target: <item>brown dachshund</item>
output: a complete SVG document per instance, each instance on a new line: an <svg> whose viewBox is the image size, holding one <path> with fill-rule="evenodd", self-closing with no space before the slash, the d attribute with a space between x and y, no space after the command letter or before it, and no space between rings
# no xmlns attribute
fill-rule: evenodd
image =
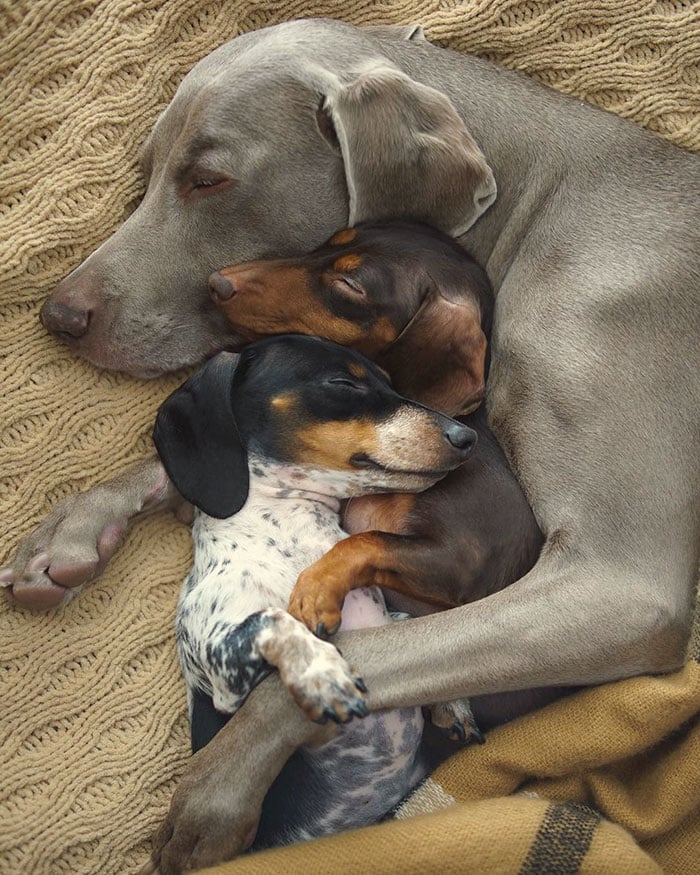
<svg viewBox="0 0 700 875"><path fill-rule="evenodd" d="M209 277L211 293L236 335L235 347L268 335L289 332L317 335L359 349L388 372L398 392L450 415L458 415L479 434L476 448L466 463L424 493L374 496L351 500L346 507L344 525L351 534L301 574L290 601L289 611L317 633L331 633L338 628L343 599L351 589L376 584L395 593L391 603L416 615L478 600L515 582L535 564L543 539L529 505L487 423L483 401L488 360L487 345L494 302L486 273L449 236L422 224L395 222L363 225L337 232L327 243L303 258L251 262L225 268Z"/></svg>

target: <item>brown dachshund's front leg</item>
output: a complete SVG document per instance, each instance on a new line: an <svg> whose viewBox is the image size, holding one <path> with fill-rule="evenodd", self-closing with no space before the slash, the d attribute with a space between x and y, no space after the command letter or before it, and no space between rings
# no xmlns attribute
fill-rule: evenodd
<svg viewBox="0 0 700 875"><path fill-rule="evenodd" d="M375 585L401 593L442 608L452 607L461 602L455 593L450 593L444 575L448 573L441 552L436 544L427 540L375 531L356 534L339 542L320 559L300 574L290 598L288 611L318 635L333 634L339 628L343 601L351 589Z"/></svg>

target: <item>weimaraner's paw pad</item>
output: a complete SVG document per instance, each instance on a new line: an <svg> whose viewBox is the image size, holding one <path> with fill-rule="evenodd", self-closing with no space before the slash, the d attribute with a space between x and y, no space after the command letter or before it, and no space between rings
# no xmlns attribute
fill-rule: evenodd
<svg viewBox="0 0 700 875"><path fill-rule="evenodd" d="M6 588L11 598L17 605L32 610L49 610L60 606L70 600L72 593L63 586L53 581L47 574L50 561L47 552L41 552L32 557L18 573L13 566L6 566L0 569L0 586Z"/></svg>
<svg viewBox="0 0 700 875"><path fill-rule="evenodd" d="M38 528L22 539L12 562L0 570L0 586L5 587L17 605L36 610L47 610L64 604L76 594L81 586L98 575L119 546L126 530L126 519L115 517L113 508L96 508L86 501L84 496L72 496L59 504Z"/></svg>
<svg viewBox="0 0 700 875"><path fill-rule="evenodd" d="M463 742L474 741L480 744L484 743L486 739L476 722L468 698L451 702L433 705L430 709L432 723L439 727L453 740Z"/></svg>

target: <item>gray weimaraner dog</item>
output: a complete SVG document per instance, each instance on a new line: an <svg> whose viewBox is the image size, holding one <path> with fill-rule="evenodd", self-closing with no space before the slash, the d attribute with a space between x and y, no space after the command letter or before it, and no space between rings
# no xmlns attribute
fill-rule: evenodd
<svg viewBox="0 0 700 875"><path fill-rule="evenodd" d="M364 30L327 19L289 23L236 38L196 65L156 124L143 152L148 187L141 205L116 233L57 287L41 311L44 324L97 366L148 376L193 363L231 342L207 298L207 276L216 267L257 257L308 251L346 223L407 215L449 230L486 266L497 294L488 400L489 418L525 489L547 541L535 568L517 584L479 602L408 622L339 635L338 646L368 682L370 708L399 708L470 696L477 712L488 694L559 685L588 685L641 673L669 671L681 665L690 625L700 547L700 161L632 124L485 62L429 45L418 28ZM309 722L273 676L263 683L215 740L193 758L155 843L163 872L177 872L236 855L256 822L264 793L294 749L328 739L333 730ZM50 606L100 571L116 548L127 518L177 500L157 460L149 460L100 487L61 502L37 531L29 535L2 576L19 604Z"/></svg>

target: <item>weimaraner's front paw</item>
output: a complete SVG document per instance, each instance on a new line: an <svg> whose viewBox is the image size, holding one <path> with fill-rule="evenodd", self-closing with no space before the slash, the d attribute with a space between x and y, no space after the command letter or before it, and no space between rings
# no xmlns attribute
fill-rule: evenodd
<svg viewBox="0 0 700 875"><path fill-rule="evenodd" d="M116 517L114 507L108 504L102 505L93 492L69 497L58 504L41 525L22 540L11 563L0 569L0 585L7 589L12 599L18 606L36 610L47 610L67 603L84 583L99 575L119 546L126 530L127 522L125 517Z"/></svg>
<svg viewBox="0 0 700 875"><path fill-rule="evenodd" d="M210 743L193 757L174 794L168 814L154 836L152 859L139 871L137 875L177 875L210 866L235 857L244 851L255 839L263 797L268 785L261 777L259 790L246 792L246 775L239 776L221 771L227 768L225 757L210 765L210 752L215 752L215 746Z"/></svg>
<svg viewBox="0 0 700 875"><path fill-rule="evenodd" d="M142 872L176 875L211 866L237 856L253 842L265 795L293 751L303 745L315 747L337 738L337 726L330 722L323 726L308 721L284 689L279 676L275 671L254 690L241 708L209 743L190 758L173 797L169 812L154 837L152 861Z"/></svg>

